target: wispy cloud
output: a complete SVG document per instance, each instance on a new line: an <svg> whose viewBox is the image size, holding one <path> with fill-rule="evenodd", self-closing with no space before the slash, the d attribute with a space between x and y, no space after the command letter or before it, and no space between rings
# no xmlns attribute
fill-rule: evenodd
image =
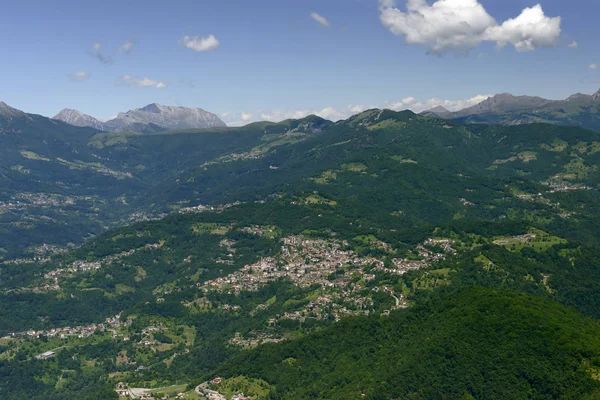
<svg viewBox="0 0 600 400"><path fill-rule="evenodd" d="M119 53L130 54L134 46L134 42L130 40L126 40L119 48L118 51Z"/></svg>
<svg viewBox="0 0 600 400"><path fill-rule="evenodd" d="M500 24L492 17L478 0L437 0L431 5L425 0L407 0L406 13L395 7L395 0L380 0L381 23L394 34L403 37L408 44L416 44L426 46L430 53L441 54L448 52L464 53L485 41L495 42L500 49L511 43L518 52L531 51L541 47L553 47L557 45L561 30L561 17L547 17L539 4L522 10L521 14Z"/></svg>
<svg viewBox="0 0 600 400"><path fill-rule="evenodd" d="M128 75L123 75L115 82L119 86L124 86L132 88L149 88L153 87L159 89L167 87L167 84L163 82L146 78L138 78Z"/></svg>
<svg viewBox="0 0 600 400"><path fill-rule="evenodd" d="M596 70L598 68L597 64L590 64L589 67L589 69Z"/></svg>
<svg viewBox="0 0 600 400"><path fill-rule="evenodd" d="M321 25L325 27L329 28L331 25L327 18L326 18L315 12L312 12L310 17Z"/></svg>
<svg viewBox="0 0 600 400"><path fill-rule="evenodd" d="M220 43L213 34L207 37L191 36L185 35L180 43L186 48L191 49L197 52L205 52L215 50L220 46Z"/></svg>
<svg viewBox="0 0 600 400"><path fill-rule="evenodd" d="M570 48L574 49L578 48L578 43L575 41L574 41L568 44L569 49Z"/></svg>
<svg viewBox="0 0 600 400"><path fill-rule="evenodd" d="M104 64L112 64L112 58L105 56L102 51L103 46L102 43L98 42L94 42L91 49L91 54L100 62Z"/></svg>
<svg viewBox="0 0 600 400"><path fill-rule="evenodd" d="M89 72L81 71L77 71L79 72L74 72L68 75L70 80L73 81L79 82L84 81L90 78L91 74Z"/></svg>

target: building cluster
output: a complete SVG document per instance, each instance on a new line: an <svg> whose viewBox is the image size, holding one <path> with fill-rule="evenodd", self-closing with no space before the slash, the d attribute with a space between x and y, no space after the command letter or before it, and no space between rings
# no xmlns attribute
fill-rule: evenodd
<svg viewBox="0 0 600 400"><path fill-rule="evenodd" d="M132 322L131 320L121 321L121 313L112 318L107 318L104 323L95 323L73 327L53 328L49 330L42 330L38 331L32 330L24 332L16 332L9 335L13 337L26 336L34 338L39 338L43 336L51 338L67 339L75 337L78 338L85 338L91 336L97 331L101 332L112 331L114 335L112 336L116 336L116 330L123 327L130 326Z"/></svg>
<svg viewBox="0 0 600 400"><path fill-rule="evenodd" d="M565 192L583 190L592 190L592 188L584 185L580 184L571 183L563 181L550 181L546 183L550 188L549 193Z"/></svg>
<svg viewBox="0 0 600 400"><path fill-rule="evenodd" d="M103 266L111 265L114 263L132 255L141 250L148 249L156 249L162 246L159 244L147 244L140 248L131 250L117 254L111 255L97 261L74 260L69 266L57 269L49 272L44 275L45 279L54 281L57 285L59 277L76 273L87 272L100 269Z"/></svg>
<svg viewBox="0 0 600 400"><path fill-rule="evenodd" d="M233 338L229 340L230 344L246 348L253 348L266 343L278 343L286 339L280 335L264 332L256 332L252 334L252 337L243 337L238 331Z"/></svg>
<svg viewBox="0 0 600 400"><path fill-rule="evenodd" d="M257 291L266 284L282 279L290 280L294 284L302 288L319 287L320 295L298 310L281 314L269 321L270 325L276 324L278 320L287 319L302 322L308 319L324 320L329 319L338 320L347 315L356 315L369 314L374 308L371 292L384 290L378 286L367 290L367 283L376 278L377 272L401 275L408 271L426 268L436 261L444 260L448 254L455 254L456 250L452 247L453 241L449 239L428 239L415 249L418 255L414 259L402 258L395 258L389 266L379 259L371 257L361 257L348 248L348 242L335 239L309 239L302 236L290 236L282 239L281 255L276 258L264 258L229 275L208 281L200 286L204 292L216 291L231 294L238 294L244 291ZM378 241L372 245L390 252L394 251L389 244ZM397 308L407 305L391 291L387 292L395 298ZM270 307L266 304L257 305L256 312ZM231 310L236 311L232 306L225 305Z"/></svg>
<svg viewBox="0 0 600 400"><path fill-rule="evenodd" d="M230 275L205 282L203 290L207 291L214 290L238 295L242 291L258 291L262 286L280 279L289 279L295 284L301 287L306 288L316 285L325 288L344 288L349 284L352 272L362 274L365 266L376 265L383 265L383 262L375 258L363 258L358 256L351 250L341 250L349 244L338 240L308 239L301 236L291 236L282 239L282 252L280 258L264 258L254 264L248 265ZM343 267L344 273L332 279L331 275Z"/></svg>
<svg viewBox="0 0 600 400"><path fill-rule="evenodd" d="M448 253L455 254L456 250L452 247L453 241L449 239L430 239L432 238L426 240L422 245L417 245L416 250L419 256L415 259L405 258L396 258L392 259L393 268L384 266L376 268L373 270L398 275L402 275L409 271L418 270L429 267L432 263L446 259ZM438 252L430 250L425 246L433 246L441 248L444 252Z"/></svg>
<svg viewBox="0 0 600 400"><path fill-rule="evenodd" d="M221 212L225 210L242 204L242 202L236 201L237 202L230 203L211 206L200 205L182 208L179 211L179 213L190 213L213 212Z"/></svg>
<svg viewBox="0 0 600 400"><path fill-rule="evenodd" d="M495 244L500 245L507 245L512 243L517 242L525 243L530 242L537 238L538 235L534 233L529 233L527 234L519 235L501 239L494 241Z"/></svg>

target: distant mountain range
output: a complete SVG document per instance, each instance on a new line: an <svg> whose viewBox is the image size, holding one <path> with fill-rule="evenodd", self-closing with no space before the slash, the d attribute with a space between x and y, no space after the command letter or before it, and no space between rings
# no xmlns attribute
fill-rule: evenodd
<svg viewBox="0 0 600 400"><path fill-rule="evenodd" d="M535 96L517 96L507 93L498 94L470 107L453 112L441 106L422 112L421 115L454 120L464 124L483 123L507 125L518 125L539 122L583 127L589 129L600 131L600 90L591 95L577 93L564 100L550 100ZM76 110L64 109L53 118L80 127L90 127L103 131L129 132L147 134L180 129L201 129L227 126L216 115L201 109L166 106L154 103L144 107L119 114L116 118L106 122L102 122Z"/></svg>
<svg viewBox="0 0 600 400"><path fill-rule="evenodd" d="M517 125L540 122L564 125L579 126L593 130L600 131L600 90L592 95L577 93L564 100L550 100L539 97L529 96L514 96L508 93L499 94L489 98L480 103L456 112L451 112L440 106L434 108L421 113L423 115L455 120L459 122L468 124L475 123L485 123L509 125Z"/></svg>
<svg viewBox="0 0 600 400"><path fill-rule="evenodd" d="M170 130L185 129L202 129L227 126L217 115L198 108L193 108L166 106L154 103L142 108L119 113L117 117L107 122L100 121L93 117L73 109L64 109L53 118L72 125L82 127L89 127L103 131L129 132L147 134Z"/></svg>

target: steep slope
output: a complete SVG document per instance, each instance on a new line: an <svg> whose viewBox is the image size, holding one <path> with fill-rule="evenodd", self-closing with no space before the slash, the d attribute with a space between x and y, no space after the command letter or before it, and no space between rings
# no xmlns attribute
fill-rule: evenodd
<svg viewBox="0 0 600 400"><path fill-rule="evenodd" d="M24 113L21 111L11 107L7 104L4 102L0 101L0 116L4 119L9 119L7 118L22 116Z"/></svg>
<svg viewBox="0 0 600 400"><path fill-rule="evenodd" d="M232 360L214 374L226 377L244 375L265 380L274 386L273 396L280 399L341 399L366 397L375 399L448 398L498 399L515 398L583 398L600 393L600 383L592 377L600 358L600 327L596 321L584 318L569 309L549 301L521 294L477 288L473 288L433 303L427 307L382 318L375 317L346 321L324 331L297 341L276 346L264 346Z"/></svg>
<svg viewBox="0 0 600 400"><path fill-rule="evenodd" d="M278 146L278 140L285 142L285 133L294 131L291 135L312 135L332 123L322 120L290 121L280 124L257 124L242 128L215 128L211 130L189 130L145 135L117 132L102 132L88 127L78 127L56 120L24 113L4 105L0 117L0 180L4 189L0 194L0 258L12 258L33 246L45 244L64 245L70 242L79 244L85 238L102 231L112 224L121 221L136 211L132 206L137 198L150 188L160 186L162 181L197 165L234 154L244 154L259 145ZM147 218L149 214L145 208L134 218Z"/></svg>

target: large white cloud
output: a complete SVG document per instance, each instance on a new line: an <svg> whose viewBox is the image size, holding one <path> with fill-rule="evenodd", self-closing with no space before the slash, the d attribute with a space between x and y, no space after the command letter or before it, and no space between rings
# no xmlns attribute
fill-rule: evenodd
<svg viewBox="0 0 600 400"><path fill-rule="evenodd" d="M220 45L220 43L213 34L207 37L191 36L185 35L182 40L182 45L187 48L191 49L197 52L202 52L211 51L217 49Z"/></svg>
<svg viewBox="0 0 600 400"><path fill-rule="evenodd" d="M432 52L438 54L450 51L464 52L475 47L483 41L494 41L500 48L510 43L519 51L530 51L540 47L550 47L556 45L561 31L561 17L546 17L540 4L524 9L519 16L499 24L477 0L437 0L431 5L425 0L407 0L406 11L402 11L395 6L394 0L380 0L381 23L393 33L404 38L407 43L424 45Z"/></svg>
<svg viewBox="0 0 600 400"><path fill-rule="evenodd" d="M148 88L152 87L160 89L167 87L167 84L163 82L146 78L138 78L128 75L122 75L115 83L120 86L125 86L133 88Z"/></svg>
<svg viewBox="0 0 600 400"><path fill-rule="evenodd" d="M497 42L499 47L504 47L507 43L511 43L517 51L532 51L537 48L542 47L552 47L556 45L561 32L561 17L556 17L552 18L545 16L542 8L539 4L533 7L524 9L518 17L506 21L501 25L488 28L485 34L485 39Z"/></svg>

